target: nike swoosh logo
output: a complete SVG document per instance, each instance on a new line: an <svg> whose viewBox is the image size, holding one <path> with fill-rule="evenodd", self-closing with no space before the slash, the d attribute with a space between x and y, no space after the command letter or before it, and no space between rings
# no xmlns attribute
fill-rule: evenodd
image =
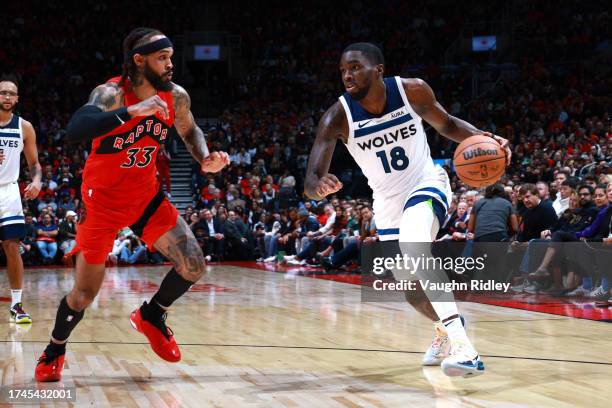
<svg viewBox="0 0 612 408"><path fill-rule="evenodd" d="M366 122L358 125L358 129L359 127L360 129L367 125L370 121L371 123L371 120L369 120Z"/></svg>

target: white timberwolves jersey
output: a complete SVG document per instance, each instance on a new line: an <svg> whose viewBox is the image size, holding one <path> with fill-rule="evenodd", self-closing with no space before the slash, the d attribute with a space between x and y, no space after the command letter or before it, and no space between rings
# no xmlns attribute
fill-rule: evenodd
<svg viewBox="0 0 612 408"><path fill-rule="evenodd" d="M349 127L349 133L346 147L362 170L373 192L375 220L379 237L383 240L397 239L403 210L421 201L432 199L436 201L436 214L439 219L444 217L449 205L449 199L452 195L447 173L440 167L434 165L420 116L414 112L408 100L399 77L384 78L386 89L386 103L383 113L377 116L369 113L347 93L339 98L346 114Z"/></svg>
<svg viewBox="0 0 612 408"><path fill-rule="evenodd" d="M434 174L435 170L421 119L413 110L405 94L400 77L392 77L383 79L386 86L386 108L380 116L375 116L365 111L361 105L346 93L340 98L348 119L349 129L347 148L365 175L375 195L386 197L391 197L411 189L418 184L425 175Z"/></svg>
<svg viewBox="0 0 612 408"><path fill-rule="evenodd" d="M14 113L11 121L4 126L0 126L0 152L4 154L4 159L0 164L0 185L16 182L19 178L20 162L20 157L24 145L23 140L22 119Z"/></svg>

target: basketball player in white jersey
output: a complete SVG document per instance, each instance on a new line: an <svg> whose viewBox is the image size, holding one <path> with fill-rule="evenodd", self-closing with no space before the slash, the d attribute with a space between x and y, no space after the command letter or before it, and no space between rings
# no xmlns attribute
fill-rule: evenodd
<svg viewBox="0 0 612 408"><path fill-rule="evenodd" d="M18 101L18 89L16 81L9 79L2 79L0 83L0 240L7 258L7 269L11 291L11 298L10 321L17 323L31 323L32 319L23 309L21 300L23 284L24 268L21 256L19 251L20 241L25 235L25 226L20 193L18 183L20 167L20 154L24 152L30 171L32 181L23 192L26 199L36 199L41 188L41 167L38 160L35 131L31 123L12 113Z"/></svg>
<svg viewBox="0 0 612 408"><path fill-rule="evenodd" d="M356 43L347 47L341 57L340 70L346 93L324 114L319 123L315 142L310 155L305 183L305 192L310 198L321 199L340 190L343 184L332 174L328 173L336 141L341 139L367 178L373 192L375 220L380 241L399 240L403 251L407 243L425 243L433 241L449 207L452 193L446 172L433 164L422 121L426 121L444 136L458 143L475 134L484 134L493 137L504 147L509 159L510 153L507 140L479 130L470 124L448 114L437 101L430 87L420 79L394 77L383 78L384 59L380 50L371 43ZM451 376L470 376L484 373L484 365L468 338L451 293L445 301L437 301L432 295L421 290L406 291L406 298L415 308L434 322L436 335L423 360L423 365L441 365L444 372Z"/></svg>

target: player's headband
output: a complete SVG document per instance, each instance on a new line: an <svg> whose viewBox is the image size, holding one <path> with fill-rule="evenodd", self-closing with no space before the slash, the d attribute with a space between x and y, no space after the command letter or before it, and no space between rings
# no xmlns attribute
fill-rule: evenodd
<svg viewBox="0 0 612 408"><path fill-rule="evenodd" d="M168 37L164 37L157 40L143 45L135 48L125 54L125 59L130 60L134 55L138 54L145 55L150 54L156 52L165 48L171 48L174 46Z"/></svg>

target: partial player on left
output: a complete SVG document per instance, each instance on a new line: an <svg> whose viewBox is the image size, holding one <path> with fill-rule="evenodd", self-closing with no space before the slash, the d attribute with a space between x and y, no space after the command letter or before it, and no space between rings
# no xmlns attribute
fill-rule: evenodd
<svg viewBox="0 0 612 408"><path fill-rule="evenodd" d="M22 297L24 270L23 262L19 251L20 241L25 235L24 216L18 182L20 167L20 153L24 152L29 168L32 181L24 190L24 198L33 199L37 197L41 188L41 167L38 160L35 131L31 123L15 114L14 110L19 98L17 81L11 78L0 79L0 238L7 260L7 269L11 291L10 321L18 324L31 323L33 318L23 310Z"/></svg>

